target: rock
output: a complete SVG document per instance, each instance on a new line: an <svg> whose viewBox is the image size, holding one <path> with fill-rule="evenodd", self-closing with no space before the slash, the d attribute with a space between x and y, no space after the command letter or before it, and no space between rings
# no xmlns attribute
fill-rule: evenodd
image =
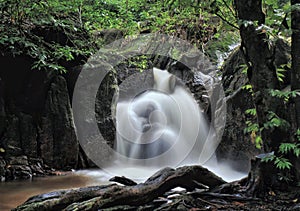
<svg viewBox="0 0 300 211"><path fill-rule="evenodd" d="M29 163L32 173L33 176L43 176L49 173L49 172L53 172L51 171L53 170L49 171L49 167L43 164L43 160L39 158L30 158L29 161Z"/></svg>
<svg viewBox="0 0 300 211"><path fill-rule="evenodd" d="M44 169L46 163L51 167L66 169L76 168L77 164L79 149L72 115L69 95L66 83L64 78L54 73L40 74L33 71L29 70L27 79L21 79L28 81L28 87L12 87L8 86L11 94L9 104L7 104L6 119L7 124L3 133L0 133L0 146L4 151L3 155L5 160L11 165L19 165L9 169L8 179L29 178L31 174L38 175L43 175L49 173L52 169ZM39 158L44 159L45 163L43 161L36 163L28 164L28 161L20 160L23 155L32 158ZM19 101L19 95L13 93L23 92L25 97L24 102ZM6 76L7 81L13 80L9 76ZM36 97L39 101L35 99L31 101L32 96ZM1 106L0 108L0 122L1 120ZM25 170L19 167L23 165ZM32 169L27 171L27 167ZM30 90L32 91L30 96Z"/></svg>
<svg viewBox="0 0 300 211"><path fill-rule="evenodd" d="M21 147L22 148L25 155L32 157L37 157L39 149L38 148L38 139L37 141L38 135L37 126L35 120L34 122L33 116L32 116L28 114L20 113L19 116L20 131Z"/></svg>
<svg viewBox="0 0 300 211"><path fill-rule="evenodd" d="M70 102L72 91L67 85L62 75L66 75L53 71L32 69L35 59L25 55L12 56L10 52L4 51L0 57L0 63L4 68L0 68L0 154L6 163L12 162L16 157L27 156L28 160L32 159L44 159L45 162L29 162L29 166L32 170L33 174L40 175L48 172L53 167L67 169L76 168L79 155L79 148L74 125ZM50 43L58 43L64 46L69 46L73 45L67 35L68 32L59 27L55 29L51 26L42 25L44 26L34 26L29 29L31 33ZM67 69L71 69L75 66L82 65L86 58L82 55L74 54L74 60L70 61L63 61L63 59L58 62ZM17 173L20 169L22 175L27 175L21 167L16 167L9 170L9 178L18 178ZM78 28L74 36L79 36L84 39L88 39L89 35L84 29ZM4 172L0 170L0 176L5 176ZM24 163L18 165L28 168ZM50 166L48 170L46 164Z"/></svg>
<svg viewBox="0 0 300 211"><path fill-rule="evenodd" d="M50 86L46 103L44 114L42 118L42 124L40 132L41 157L44 159L45 163L59 169L68 169L75 168L77 164L78 158L79 148L77 138L75 133L75 129L67 87L65 79L61 76L56 76Z"/></svg>
<svg viewBox="0 0 300 211"><path fill-rule="evenodd" d="M112 104L114 95L117 90L115 88L117 83L116 78L116 76L111 74L107 74L103 80L103 81L99 87L96 100L96 118L99 130L102 135L104 139L111 148L113 148L114 144L115 136L115 127L112 112ZM102 155L106 155L109 153L105 152L101 152Z"/></svg>
<svg viewBox="0 0 300 211"><path fill-rule="evenodd" d="M23 165L8 165L7 169L7 173L8 175L6 177L11 180L20 179L27 179L32 178L32 172L29 166Z"/></svg>
<svg viewBox="0 0 300 211"><path fill-rule="evenodd" d="M4 95L4 87L3 82L0 76L0 137L1 137L5 127L6 118L5 117L5 112ZM1 143L0 145L1 147Z"/></svg>
<svg viewBox="0 0 300 211"><path fill-rule="evenodd" d="M6 168L6 162L3 157L0 157L0 178L1 182L4 181L5 181L5 175L6 171L5 166Z"/></svg>
<svg viewBox="0 0 300 211"><path fill-rule="evenodd" d="M10 165L24 165L28 166L29 164L27 156L19 156L17 157L9 157L7 162L9 166Z"/></svg>
<svg viewBox="0 0 300 211"><path fill-rule="evenodd" d="M19 128L20 122L19 118L14 114L10 114L8 115L7 116L7 126L3 135L1 138L2 143L5 150L5 158L7 158L11 156L21 156L23 153L21 142L20 138L21 136Z"/></svg>
<svg viewBox="0 0 300 211"><path fill-rule="evenodd" d="M236 49L229 57L224 64L222 72L223 72L223 78L222 78L225 94L227 98L227 107L226 126L223 134L222 141L217 149L217 157L219 162L223 162L230 163L234 169L242 172L246 172L250 170L250 161L259 151L251 141L250 134L244 134L244 130L247 126L245 121L249 120L249 116L244 113L248 109L254 108L252 97L250 92L242 87L248 83L248 79L246 74L242 73L243 69L241 65L244 64L244 60L240 50Z"/></svg>

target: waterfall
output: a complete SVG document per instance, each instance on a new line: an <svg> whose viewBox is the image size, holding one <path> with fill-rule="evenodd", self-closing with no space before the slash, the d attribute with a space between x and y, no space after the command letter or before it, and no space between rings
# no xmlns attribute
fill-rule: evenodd
<svg viewBox="0 0 300 211"><path fill-rule="evenodd" d="M214 152L207 152L203 147L206 141L210 141L208 135L209 127L204 114L192 95L185 86L178 82L178 78L166 71L153 68L154 82L153 88L140 93L132 99L124 100L117 103L116 112L116 127L117 131L115 144L117 152L124 157L124 161L123 165L149 167L162 167L169 166L174 167L183 164L198 164L207 160L207 156L204 161L199 160L202 151L210 157Z"/></svg>

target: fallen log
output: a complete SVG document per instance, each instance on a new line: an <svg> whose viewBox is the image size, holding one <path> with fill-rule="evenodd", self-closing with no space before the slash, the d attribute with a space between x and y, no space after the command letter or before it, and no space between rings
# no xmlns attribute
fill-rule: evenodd
<svg viewBox="0 0 300 211"><path fill-rule="evenodd" d="M166 192L176 187L181 187L186 189L189 191L199 188L199 184L202 184L211 189L226 183L225 181L207 169L200 166L184 166L176 169L168 168L164 168L156 173L143 183L132 186L123 186L115 184L104 186L98 186L75 189L64 191L53 192L32 197L23 204L13 210L15 211L28 210L43 210L47 211L54 210L97 210L101 208L106 208L121 205L137 206L146 204L161 196Z"/></svg>

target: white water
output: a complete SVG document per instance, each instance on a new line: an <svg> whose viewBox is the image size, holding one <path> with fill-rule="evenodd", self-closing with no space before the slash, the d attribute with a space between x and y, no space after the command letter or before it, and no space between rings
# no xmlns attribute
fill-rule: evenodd
<svg viewBox="0 0 300 211"><path fill-rule="evenodd" d="M163 167L176 167L184 165L200 164L206 167L227 181L231 181L239 179L247 175L243 173L235 171L225 163L218 163L214 157L215 150L218 144L214 133L209 126L204 114L190 92L182 84L178 82L175 76L167 72L155 68L153 69L154 79L154 84L152 89L139 94L132 99L123 100L117 103L116 112L116 126L117 130L115 146L116 150L119 154L111 168L105 168L114 175L125 176L139 181L145 179Z"/></svg>
<svg viewBox="0 0 300 211"><path fill-rule="evenodd" d="M132 99L123 100L117 103L116 112L116 126L117 130L115 146L116 144L116 150L119 154L111 168L105 168L113 174L122 175L135 179L146 178L159 169L165 167L177 167L182 165L199 164L205 164L214 154L217 144L213 133L209 135L209 125L200 107L196 102L191 93L182 84L178 82L175 76L165 71L153 68L154 84L152 89L139 94Z"/></svg>
<svg viewBox="0 0 300 211"><path fill-rule="evenodd" d="M188 91L176 82L176 77L165 71L154 68L153 72L154 76L154 88L140 94L133 99L117 103L116 119L117 137L116 144L116 148L118 152L127 158L125 165L137 165L161 167L178 165L184 160L189 159L198 162L200 153L192 158L189 156L196 146L200 151L206 140L208 132L208 125L199 107L194 99Z"/></svg>

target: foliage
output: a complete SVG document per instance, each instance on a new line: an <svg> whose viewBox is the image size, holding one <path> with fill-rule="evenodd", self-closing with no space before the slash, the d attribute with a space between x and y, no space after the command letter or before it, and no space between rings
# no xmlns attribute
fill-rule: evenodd
<svg viewBox="0 0 300 211"><path fill-rule="evenodd" d="M292 165L292 164L288 158L284 156L287 156L291 154L291 153L298 158L299 158L300 154L300 139L298 138L298 141L294 143L286 143L284 142L280 143L278 150L278 155L272 154L271 155L264 158L263 161L266 162L274 162L274 165L280 170L282 170L291 169ZM298 137L298 133L299 134L300 134L299 129L298 129L295 135Z"/></svg>
<svg viewBox="0 0 300 211"><path fill-rule="evenodd" d="M280 170L279 175L278 175L280 180L284 180L282 181L288 182L292 180L291 175L290 175L288 170L290 170L293 166L289 158L288 158L291 154L297 157L298 159L300 156L300 140L299 133L300 135L300 130L299 128L295 134L295 137L296 135L298 141L294 143L288 143L284 142L280 143L278 150L278 152L276 155L273 153L266 157L261 161L266 162L273 162L276 168Z"/></svg>
<svg viewBox="0 0 300 211"><path fill-rule="evenodd" d="M0 0L0 15L1 19L0 34L0 44L3 50L2 54L10 54L14 56L21 55L28 55L36 61L32 68L43 69L49 69L65 71L65 67L60 63L63 61L73 61L79 56L88 57L99 48L102 44L96 40L90 39L97 31L105 29L121 29L127 35L149 32L160 32L186 39L201 48L210 40L214 38L217 39L218 35L214 36L220 22L216 23L212 21L213 15L210 11L210 7L211 1L186 0L188 1L170 0L159 1L155 0L140 1L134 0L130 1L118 0L73 0L69 1L65 0L36 0L32 1L26 0ZM49 28L56 32L60 32L67 36L68 43L62 43L57 40L48 40L36 31L41 29ZM94 43L100 44L96 47ZM86 33L89 35L80 36Z"/></svg>
<svg viewBox="0 0 300 211"><path fill-rule="evenodd" d="M272 97L276 97L282 99L286 102L288 102L291 98L295 98L297 95L300 96L300 90L286 91L276 90L276 89L274 90L270 90L270 93Z"/></svg>
<svg viewBox="0 0 300 211"><path fill-rule="evenodd" d="M22 55L26 55L36 60L32 68L39 69L50 69L62 72L66 71L65 67L61 65L61 60L69 61L74 60L75 57L82 56L88 57L92 53L92 49L87 41L89 37L85 35L85 31L81 26L75 8L77 6L78 0L69 3L65 2L60 2L55 0L51 1L7 0L9 1L0 0L0 15L1 19L0 32L0 43L2 50L2 54L8 54L13 56ZM54 33L57 37L66 36L64 43L59 38L50 40L46 33Z"/></svg>
<svg viewBox="0 0 300 211"><path fill-rule="evenodd" d="M247 126L244 130L244 133L250 133L251 140L255 145L258 149L261 149L263 142L263 140L260 134L264 130L280 128L286 129L290 127L290 124L285 120L281 118L273 112L268 112L267 119L269 120L263 124L264 125L260 127L257 121L257 113L255 108L251 108L253 109L246 109L245 113L253 117L255 117L255 122L249 120L245 122Z"/></svg>

